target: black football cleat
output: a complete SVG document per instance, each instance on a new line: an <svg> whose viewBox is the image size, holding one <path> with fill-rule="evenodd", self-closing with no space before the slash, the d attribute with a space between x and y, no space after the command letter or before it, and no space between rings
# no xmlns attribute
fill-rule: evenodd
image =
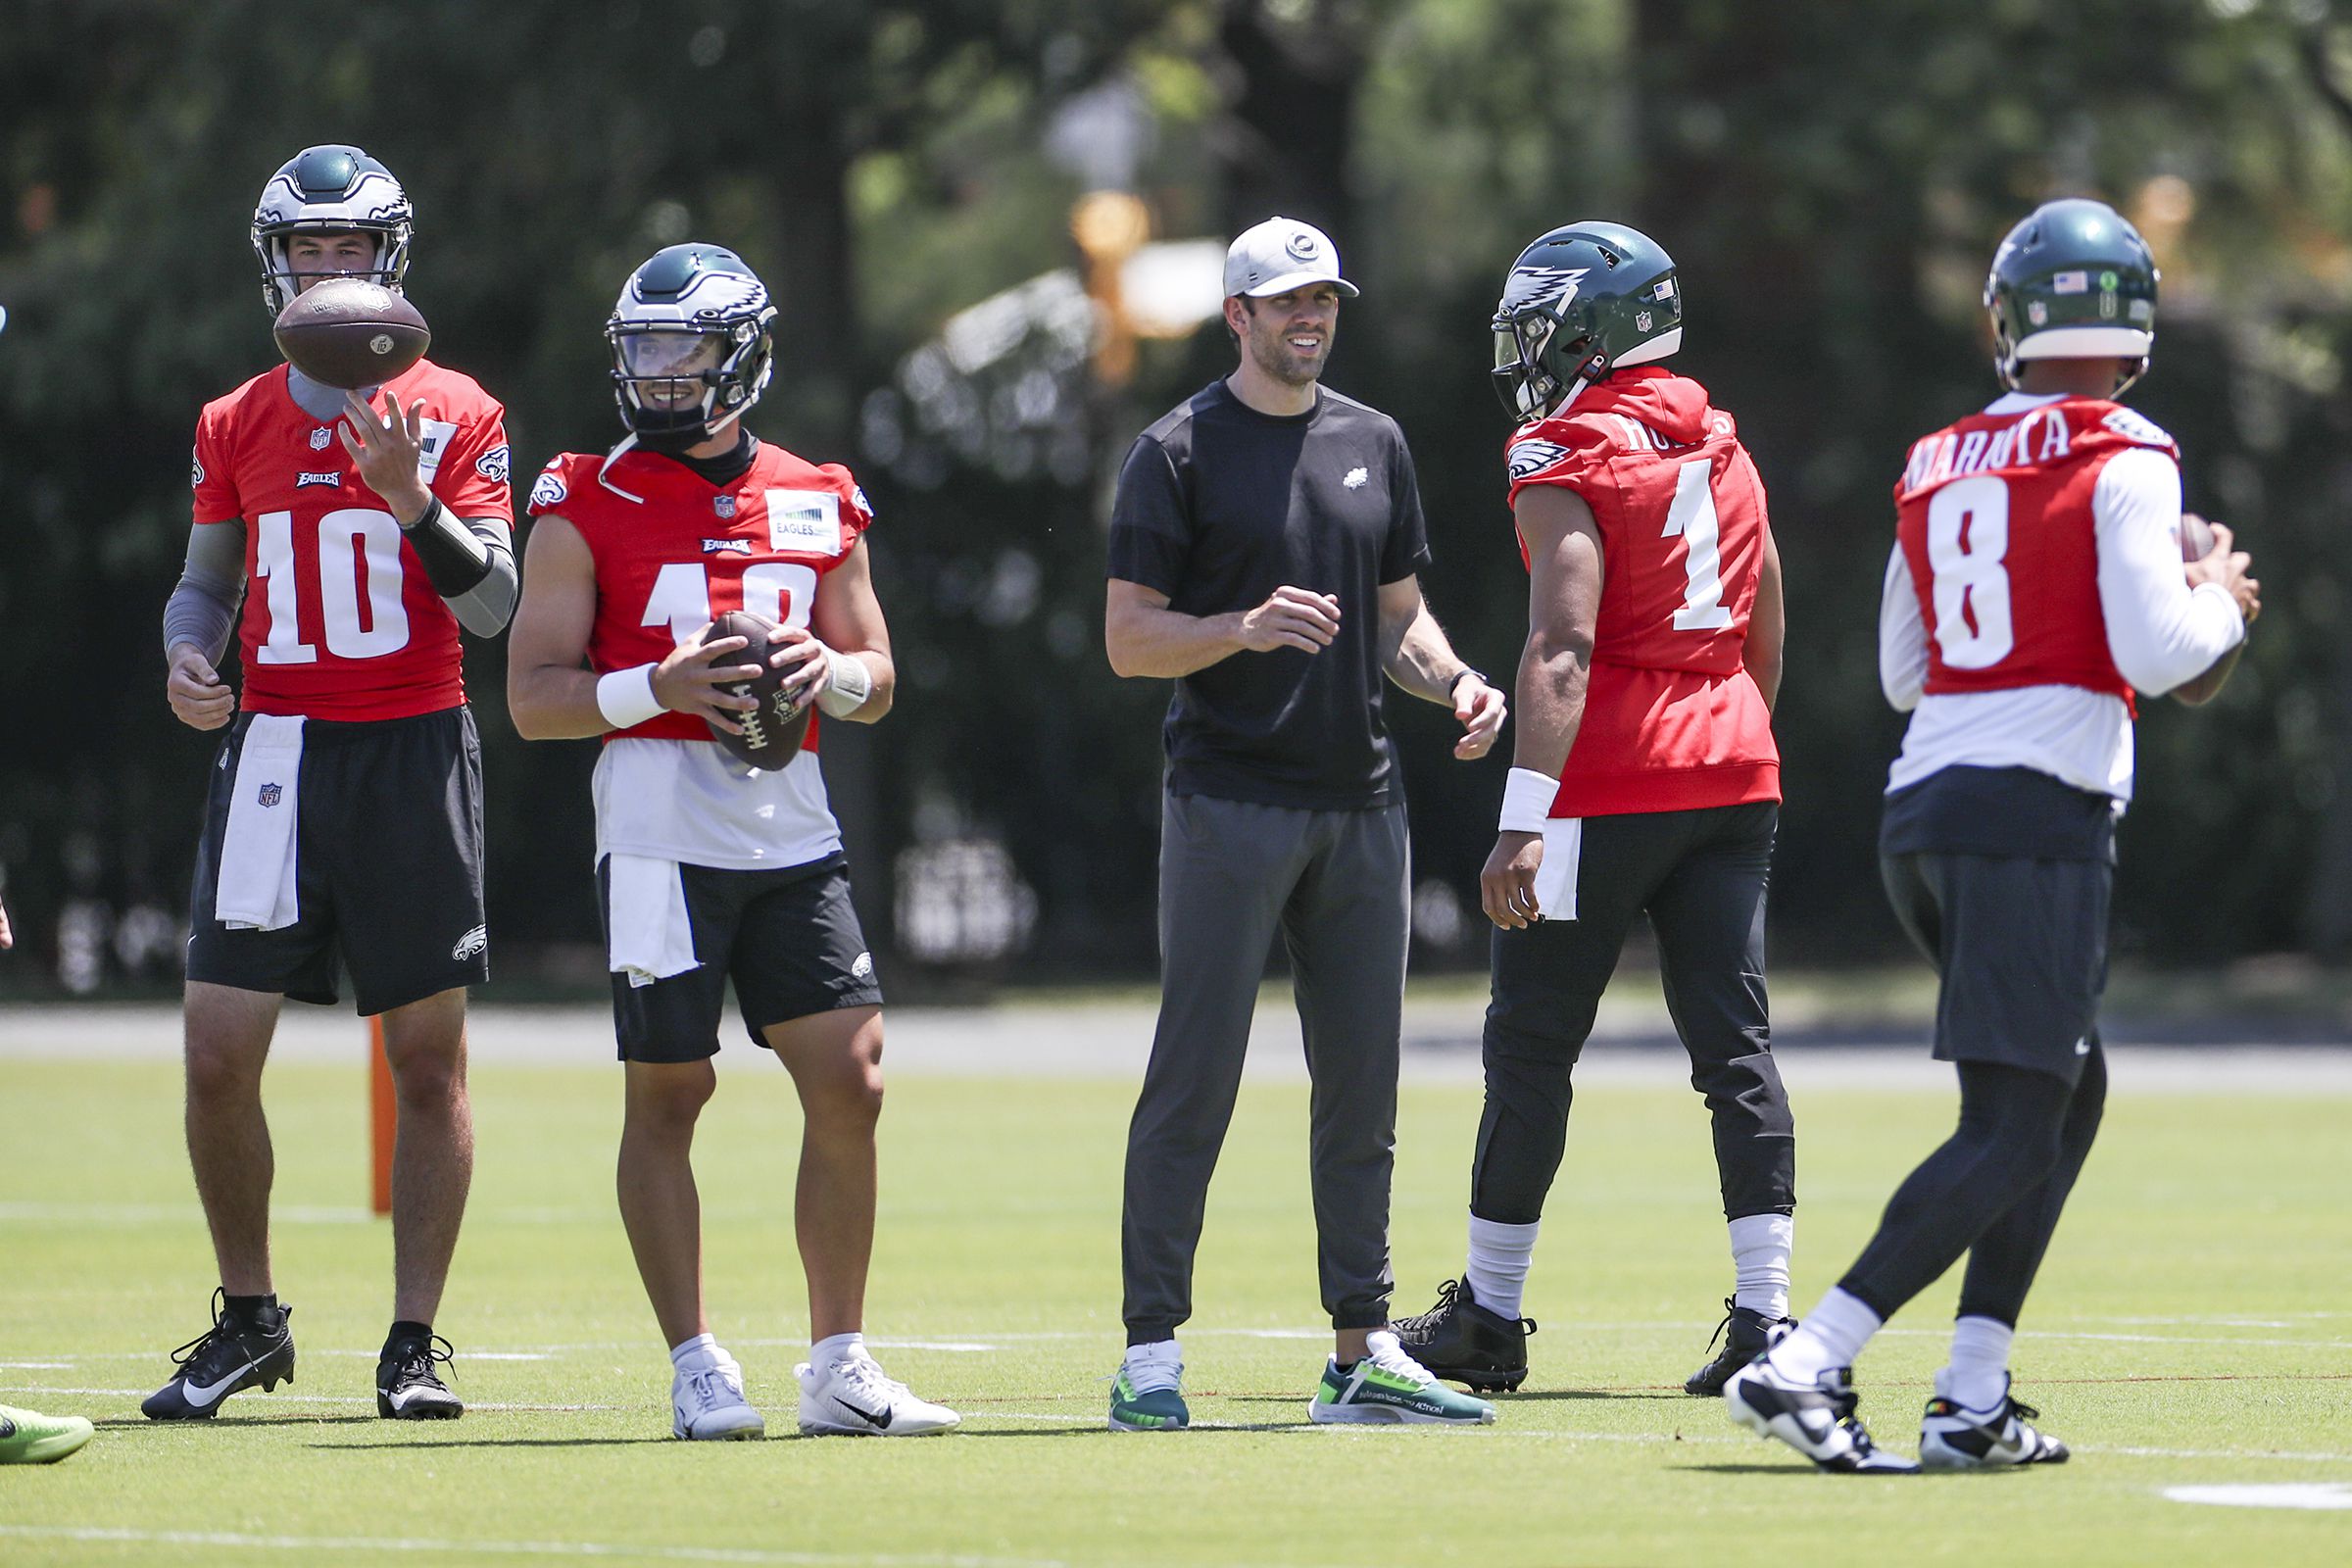
<svg viewBox="0 0 2352 1568"><path fill-rule="evenodd" d="M213 1305L216 1321L205 1333L171 1353L180 1370L161 1389L142 1402L141 1413L153 1420L210 1419L229 1396L257 1385L267 1392L294 1379L296 1353L290 1331L290 1307L278 1307L272 1320L247 1321L227 1311L224 1293L217 1290Z"/></svg>
<svg viewBox="0 0 2352 1568"><path fill-rule="evenodd" d="M1685 1393L1694 1396L1719 1396L1732 1374L1755 1360L1797 1325L1792 1318L1769 1319L1757 1311L1736 1305L1733 1298L1725 1298L1726 1316L1709 1342L1708 1348L1711 1353L1720 1340L1723 1348L1685 1381Z"/></svg>
<svg viewBox="0 0 2352 1568"><path fill-rule="evenodd" d="M1732 1373L1722 1395L1732 1419L1763 1437L1776 1439L1798 1450L1825 1471L1847 1474L1917 1474L1920 1465L1880 1450L1855 1413L1858 1399L1851 1387L1850 1368L1832 1369L1810 1384L1785 1376L1766 1357Z"/></svg>
<svg viewBox="0 0 2352 1568"><path fill-rule="evenodd" d="M465 1414L462 1400L443 1383L435 1367L448 1365L453 1357L450 1345L438 1336L400 1339L387 1347L376 1368L378 1417L402 1420L456 1420Z"/></svg>
<svg viewBox="0 0 2352 1568"><path fill-rule="evenodd" d="M1474 1393L1512 1392L1528 1377L1527 1338L1537 1332L1537 1324L1530 1318L1507 1319L1477 1303L1467 1278L1444 1282L1437 1304L1428 1312L1396 1321L1392 1326L1406 1353L1438 1379L1465 1384Z"/></svg>
<svg viewBox="0 0 2352 1568"><path fill-rule="evenodd" d="M2071 1452L2063 1442L2029 1424L2039 1419L2039 1410L2016 1400L2005 1385L2003 1397L1990 1411L1971 1411L1940 1396L1930 1400L1923 1415L1920 1448L1921 1465L1931 1470L1958 1470L2067 1462Z"/></svg>

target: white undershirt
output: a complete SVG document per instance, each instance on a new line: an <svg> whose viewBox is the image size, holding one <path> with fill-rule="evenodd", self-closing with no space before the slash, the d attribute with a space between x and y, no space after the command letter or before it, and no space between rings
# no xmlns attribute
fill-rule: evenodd
<svg viewBox="0 0 2352 1568"><path fill-rule="evenodd" d="M1891 794L1951 765L2029 766L2082 789L2130 802L2133 782L2133 736L2130 713L2121 698L2064 684L1923 696L1929 666L1927 627L1900 545L1891 554L1883 588L1880 621L1880 674L1886 701L1912 716L1886 787ZM2216 583L2189 588L2182 574L2179 535L2181 496L2179 468L2167 452L2136 446L2117 454L2103 466L2092 496L2098 587L2110 652L2118 670L2134 689L2153 698L2202 673L2244 637L2244 622L2231 596ZM2010 393L1986 408L1988 416L2022 414L2058 398Z"/></svg>
<svg viewBox="0 0 2352 1568"><path fill-rule="evenodd" d="M626 736L604 746L593 775L597 858L616 853L721 869L781 869L819 860L840 851L841 841L815 753L804 751L779 772L750 769L715 742Z"/></svg>

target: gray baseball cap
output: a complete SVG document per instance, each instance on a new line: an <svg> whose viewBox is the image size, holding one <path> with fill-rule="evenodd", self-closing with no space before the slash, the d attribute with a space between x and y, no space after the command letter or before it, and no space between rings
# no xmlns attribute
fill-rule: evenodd
<svg viewBox="0 0 2352 1568"><path fill-rule="evenodd" d="M1264 297L1284 293L1310 283L1329 282L1346 297L1356 297L1360 290L1341 276L1337 248L1327 235L1310 224L1277 216L1248 229L1233 241L1224 264L1225 296Z"/></svg>

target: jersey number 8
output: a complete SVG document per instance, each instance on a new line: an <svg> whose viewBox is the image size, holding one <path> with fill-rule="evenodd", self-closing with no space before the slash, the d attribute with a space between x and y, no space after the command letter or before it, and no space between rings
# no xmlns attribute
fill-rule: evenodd
<svg viewBox="0 0 2352 1568"><path fill-rule="evenodd" d="M1932 570L1936 636L1944 665L1957 669L1984 669L2000 662L2014 648L2010 580L2004 563L2009 543L2009 489L2006 481L1994 475L1975 475L1948 483L1930 500L1927 516L1928 555Z"/></svg>

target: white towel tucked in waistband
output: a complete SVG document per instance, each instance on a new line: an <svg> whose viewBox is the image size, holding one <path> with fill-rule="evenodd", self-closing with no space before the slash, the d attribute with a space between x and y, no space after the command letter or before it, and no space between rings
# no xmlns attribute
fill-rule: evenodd
<svg viewBox="0 0 2352 1568"><path fill-rule="evenodd" d="M678 862L632 855L615 853L609 856L609 969L627 974L632 987L642 987L699 966Z"/></svg>
<svg viewBox="0 0 2352 1568"><path fill-rule="evenodd" d="M1535 877L1533 891L1540 913L1544 919L1573 920L1577 917L1577 896L1583 818L1552 818L1546 820L1543 833L1544 858Z"/></svg>
<svg viewBox="0 0 2352 1568"><path fill-rule="evenodd" d="M215 917L232 929L275 930L294 923L299 917L297 891L299 797L304 719L298 715L254 715L242 739L217 881Z"/></svg>

